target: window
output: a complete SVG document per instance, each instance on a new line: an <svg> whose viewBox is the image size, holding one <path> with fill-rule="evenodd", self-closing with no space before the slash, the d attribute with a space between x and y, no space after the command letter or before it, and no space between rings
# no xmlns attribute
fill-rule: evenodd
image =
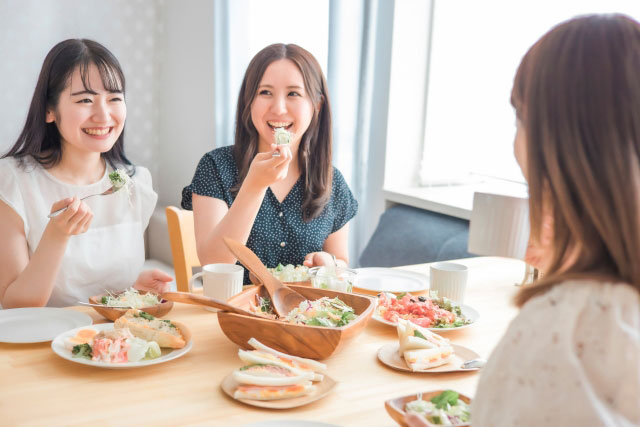
<svg viewBox="0 0 640 427"><path fill-rule="evenodd" d="M433 0L430 55L428 66L423 154L419 177L422 185L472 182L474 177L490 177L523 182L523 178L513 156L512 144L515 133L515 116L509 101L513 79L522 57L533 43L553 26L576 15L592 13L623 13L640 20L640 3L633 1L610 0L606 2L587 0L561 1L543 0L514 2L507 0L480 2L472 0Z"/></svg>

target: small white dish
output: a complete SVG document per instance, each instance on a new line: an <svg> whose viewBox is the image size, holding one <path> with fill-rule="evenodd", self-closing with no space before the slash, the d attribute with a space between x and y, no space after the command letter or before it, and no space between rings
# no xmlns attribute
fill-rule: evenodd
<svg viewBox="0 0 640 427"><path fill-rule="evenodd" d="M0 310L0 342L9 343L33 343L48 342L52 340L61 333L70 329L91 325L93 323L92 319L89 315L70 309L47 307L33 307L29 308L21 308Z"/></svg>

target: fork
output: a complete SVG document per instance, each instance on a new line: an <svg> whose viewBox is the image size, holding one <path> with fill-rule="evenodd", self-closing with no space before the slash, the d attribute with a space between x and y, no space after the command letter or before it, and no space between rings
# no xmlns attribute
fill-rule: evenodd
<svg viewBox="0 0 640 427"><path fill-rule="evenodd" d="M117 188L113 186L108 189L102 193L99 193L86 196L80 199L81 201L91 197L100 195L101 196L108 195L116 192L120 190L123 186ZM63 212L69 207L67 206L50 213L47 217L52 218L57 216Z"/></svg>

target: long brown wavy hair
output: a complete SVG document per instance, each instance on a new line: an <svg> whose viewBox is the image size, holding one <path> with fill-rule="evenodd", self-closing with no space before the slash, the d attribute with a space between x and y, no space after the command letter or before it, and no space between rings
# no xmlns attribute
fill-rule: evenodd
<svg viewBox="0 0 640 427"><path fill-rule="evenodd" d="M640 24L623 14L582 16L565 22L555 27L532 46L523 59L516 74L512 94L512 103L525 131L531 231L533 237L540 236L544 212L553 216L553 229L551 261L546 275L536 284L523 288L516 298L518 305L564 281L577 278L628 283L640 291Z"/></svg>
<svg viewBox="0 0 640 427"><path fill-rule="evenodd" d="M238 170L238 181L231 190L236 195L248 172L250 163L258 152L259 135L251 119L251 106L257 94L258 87L265 71L270 64L278 60L285 59L291 60L298 68L303 76L305 88L310 97L314 109L312 119L308 128L301 139L297 155L304 184L302 209L303 219L308 222L320 214L330 199L333 175L332 158L332 130L331 111L327 84L318 61L306 50L294 44L273 44L263 49L251 60L244 77L239 94L236 115L235 143L233 149L233 154Z"/></svg>

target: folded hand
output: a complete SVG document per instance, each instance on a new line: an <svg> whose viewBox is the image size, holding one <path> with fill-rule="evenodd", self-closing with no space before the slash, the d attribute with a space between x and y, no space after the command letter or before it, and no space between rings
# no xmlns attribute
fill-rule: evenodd
<svg viewBox="0 0 640 427"><path fill-rule="evenodd" d="M152 270L145 270L140 273L134 285L135 289L152 292L152 293L161 294L170 290L170 283L174 278L158 269L154 269Z"/></svg>

